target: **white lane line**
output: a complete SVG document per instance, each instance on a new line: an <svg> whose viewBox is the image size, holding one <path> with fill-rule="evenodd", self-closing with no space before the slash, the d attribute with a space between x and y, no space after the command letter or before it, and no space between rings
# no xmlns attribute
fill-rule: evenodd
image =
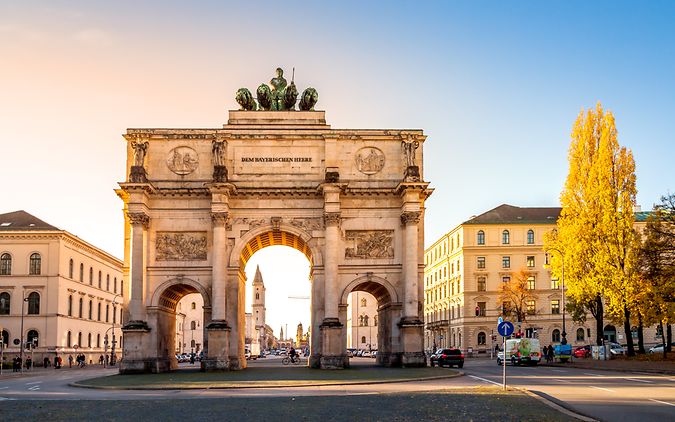
<svg viewBox="0 0 675 422"><path fill-rule="evenodd" d="M648 399L648 400L659 403L675 407L675 404L658 400L654 399Z"/></svg>
<svg viewBox="0 0 675 422"><path fill-rule="evenodd" d="M9 400L17 400L14 398L0 397L0 401Z"/></svg>
<svg viewBox="0 0 675 422"><path fill-rule="evenodd" d="M562 373L567 372L569 371L557 369L552 369L552 371L556 372L560 372Z"/></svg>
<svg viewBox="0 0 675 422"><path fill-rule="evenodd" d="M43 382L41 381L34 381L36 382L31 382L24 384L26 385L39 384Z"/></svg>
<svg viewBox="0 0 675 422"><path fill-rule="evenodd" d="M649 383L653 383L653 381L644 380L633 378L625 378L623 379L636 382Z"/></svg>
<svg viewBox="0 0 675 422"><path fill-rule="evenodd" d="M604 375L599 374L587 373L582 373L585 375L594 376L599 377Z"/></svg>
<svg viewBox="0 0 675 422"><path fill-rule="evenodd" d="M554 379L552 380L564 383L571 383L571 381L563 379Z"/></svg>
<svg viewBox="0 0 675 422"><path fill-rule="evenodd" d="M591 388L592 388L605 391L610 392L616 392L613 390L600 387L592 386L588 386Z"/></svg>
<svg viewBox="0 0 675 422"><path fill-rule="evenodd" d="M500 386L502 386L502 383L495 382L491 380L472 375L469 375L470 378L472 378L485 382Z"/></svg>
<svg viewBox="0 0 675 422"><path fill-rule="evenodd" d="M0 387L0 391L2 389L7 389L10 387L6 386L4 387Z"/></svg>
<svg viewBox="0 0 675 422"><path fill-rule="evenodd" d="M27 389L30 391L35 391L40 390L40 387L38 386L33 386Z"/></svg>

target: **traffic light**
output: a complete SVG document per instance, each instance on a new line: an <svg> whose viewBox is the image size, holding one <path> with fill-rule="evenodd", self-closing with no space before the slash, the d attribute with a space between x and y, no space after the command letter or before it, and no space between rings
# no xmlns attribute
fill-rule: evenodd
<svg viewBox="0 0 675 422"><path fill-rule="evenodd" d="M475 311L475 315L476 317L480 316L480 307L478 306L476 306Z"/></svg>

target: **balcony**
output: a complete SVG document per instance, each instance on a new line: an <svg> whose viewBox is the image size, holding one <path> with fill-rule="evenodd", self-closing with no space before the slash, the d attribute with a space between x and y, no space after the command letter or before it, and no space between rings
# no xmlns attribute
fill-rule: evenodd
<svg viewBox="0 0 675 422"><path fill-rule="evenodd" d="M448 327L449 326L448 322L450 322L446 319L442 319L444 320L439 320L431 322L426 323L426 328L430 330L433 329Z"/></svg>

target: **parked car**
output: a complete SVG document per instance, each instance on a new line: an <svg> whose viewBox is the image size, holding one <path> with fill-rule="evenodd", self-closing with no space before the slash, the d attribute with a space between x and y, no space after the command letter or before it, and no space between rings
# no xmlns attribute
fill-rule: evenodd
<svg viewBox="0 0 675 422"><path fill-rule="evenodd" d="M371 350L371 358L376 358L377 356L378 351L377 350L373 350L372 352Z"/></svg>
<svg viewBox="0 0 675 422"><path fill-rule="evenodd" d="M653 353L658 353L662 354L664 349L663 344L660 344L653 347L648 350L648 353L652 354ZM675 342L672 342L671 344L671 348L675 350Z"/></svg>
<svg viewBox="0 0 675 422"><path fill-rule="evenodd" d="M444 349L439 349L431 356L430 360L430 364L432 367L437 366L441 367L446 365L451 367L455 364L458 368L462 368L464 364L464 355L461 350L453 348L446 348Z"/></svg>
<svg viewBox="0 0 675 422"><path fill-rule="evenodd" d="M346 350L346 355L348 358L352 358L353 356L353 354L351 350L349 349Z"/></svg>
<svg viewBox="0 0 675 422"><path fill-rule="evenodd" d="M609 343L610 349L610 354L614 356L624 355L625 354L625 350L620 344L612 342Z"/></svg>
<svg viewBox="0 0 675 422"><path fill-rule="evenodd" d="M582 346L576 347L573 351L573 356L576 358L586 358L591 356L591 346L589 345L584 345L586 346Z"/></svg>
<svg viewBox="0 0 675 422"><path fill-rule="evenodd" d="M497 364L501 366L503 362L509 362L513 365L528 364L537 365L541 359L541 349L539 340L532 338L517 338L515 339L506 339L506 355L503 350L499 352L497 356Z"/></svg>

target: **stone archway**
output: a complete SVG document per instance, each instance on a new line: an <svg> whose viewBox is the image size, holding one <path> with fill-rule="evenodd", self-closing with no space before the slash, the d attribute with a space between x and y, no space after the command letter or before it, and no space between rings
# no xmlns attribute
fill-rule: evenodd
<svg viewBox="0 0 675 422"><path fill-rule="evenodd" d="M229 121L220 129L127 129L127 179L116 192L124 202L125 228L125 270L124 274L125 340L121 373L171 370L173 366L165 337L175 299L188 291L198 291L211 306L206 331L208 346L202 368L206 370L233 370L245 368L243 331L245 264L252 254L268 245L286 245L303 252L312 265L310 366L317 368L342 368L348 365L344 343L345 329L341 312L343 292L358 289L374 292L383 314L388 352L381 353L382 365L425 366L421 312L423 296L423 213L425 201L432 191L423 178L423 134L421 130L371 130L333 129L325 122L325 111L229 111Z"/></svg>

